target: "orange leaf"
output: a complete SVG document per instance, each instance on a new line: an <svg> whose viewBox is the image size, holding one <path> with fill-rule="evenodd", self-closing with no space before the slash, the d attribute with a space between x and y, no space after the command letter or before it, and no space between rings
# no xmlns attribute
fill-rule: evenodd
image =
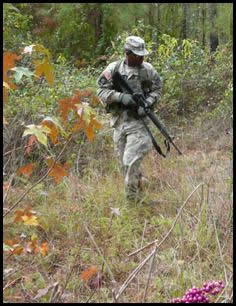
<svg viewBox="0 0 236 306"><path fill-rule="evenodd" d="M89 89L81 91L81 97L87 97L91 96L93 92L92 91L91 89Z"/></svg>
<svg viewBox="0 0 236 306"><path fill-rule="evenodd" d="M60 113L63 120L66 121L68 115L71 110L76 110L76 108L74 104L75 104L77 103L72 103L72 99L68 98L66 98L59 101L59 113Z"/></svg>
<svg viewBox="0 0 236 306"><path fill-rule="evenodd" d="M19 244L19 242L15 239L8 239L4 241L5 244L12 247Z"/></svg>
<svg viewBox="0 0 236 306"><path fill-rule="evenodd" d="M32 163L31 163L29 164L28 164L19 168L17 172L18 176L20 174L22 174L26 176L30 176L32 175L33 167L36 166Z"/></svg>
<svg viewBox="0 0 236 306"><path fill-rule="evenodd" d="M26 146L25 146L26 148L25 153L29 154L32 150L32 146L36 141L37 143L37 137L35 135L31 135L28 140L28 142Z"/></svg>
<svg viewBox="0 0 236 306"><path fill-rule="evenodd" d="M25 225L29 225L38 226L39 224L37 220L37 217L35 216L31 216L23 215L21 218L23 221Z"/></svg>
<svg viewBox="0 0 236 306"><path fill-rule="evenodd" d="M4 52L3 57L3 80L6 84L7 82L8 87L6 87L4 85L3 91L3 95L4 101L7 101L8 95L8 88L15 89L17 88L15 84L12 83L8 75L8 71L12 68L15 67L15 62L21 59L21 56L18 56L17 54L9 52Z"/></svg>
<svg viewBox="0 0 236 306"><path fill-rule="evenodd" d="M62 178L69 175L68 171L68 167L70 167L66 164L63 165L59 164L54 164L54 165L50 172L49 171L49 176L53 176L55 181L57 184L61 182ZM53 160L52 159L48 159L48 165L50 168L53 164Z"/></svg>
<svg viewBox="0 0 236 306"><path fill-rule="evenodd" d="M84 122L80 117L77 122L75 124L72 129L73 131L77 131L81 129L82 128L84 128L85 123Z"/></svg>
<svg viewBox="0 0 236 306"><path fill-rule="evenodd" d="M48 253L48 246L47 242L43 242L39 248L40 253L44 256L46 256Z"/></svg>
<svg viewBox="0 0 236 306"><path fill-rule="evenodd" d="M8 89L5 87L3 87L3 101L7 101L8 99Z"/></svg>
<svg viewBox="0 0 236 306"><path fill-rule="evenodd" d="M11 253L12 255L16 254L14 255L18 255L22 254L23 250L24 250L23 247L19 246L20 247L16 247Z"/></svg>
<svg viewBox="0 0 236 306"><path fill-rule="evenodd" d="M91 97L90 102L92 105L96 105L100 103L101 103L98 97L94 95L94 96Z"/></svg>
<svg viewBox="0 0 236 306"><path fill-rule="evenodd" d="M84 129L86 134L89 141L92 142L95 136L94 129L100 129L102 128L102 124L99 123L95 118L95 116L92 116L92 119L90 120L89 125L85 128Z"/></svg>
<svg viewBox="0 0 236 306"><path fill-rule="evenodd" d="M3 80L11 87L9 83L7 73L11 68L15 67L15 62L21 59L21 56L18 56L17 54L9 52L4 52L3 57Z"/></svg>
<svg viewBox="0 0 236 306"><path fill-rule="evenodd" d="M81 99L81 91L80 90L76 90L74 95L71 100L72 104L74 105L75 104L79 104Z"/></svg>
<svg viewBox="0 0 236 306"><path fill-rule="evenodd" d="M32 214L31 208L27 208L23 210L17 210L15 211L16 217L14 221L15 222L23 222L24 220L22 218L23 216L32 217L33 213Z"/></svg>
<svg viewBox="0 0 236 306"><path fill-rule="evenodd" d="M94 132L92 127L90 123L88 126L84 128L84 130L86 134L89 141L92 142L94 138Z"/></svg>
<svg viewBox="0 0 236 306"><path fill-rule="evenodd" d="M46 121L42 121L41 125L47 126L50 130L50 134L49 132L48 135L51 139L51 141L55 144L59 143L58 142L58 130L54 123L44 120Z"/></svg>
<svg viewBox="0 0 236 306"><path fill-rule="evenodd" d="M37 240L32 240L28 242L27 243L25 248L27 252L32 253L32 252L37 253L39 252L39 248L37 244Z"/></svg>
<svg viewBox="0 0 236 306"><path fill-rule="evenodd" d="M16 213L16 217L14 221L15 222L22 222L23 221L22 218L23 214L24 216L24 212L22 211L17 210L15 213Z"/></svg>
<svg viewBox="0 0 236 306"><path fill-rule="evenodd" d="M23 251L23 247L19 245L19 242L18 242L14 239L10 240L5 240L4 243L9 246L13 248L10 252L11 255L20 255Z"/></svg>
<svg viewBox="0 0 236 306"><path fill-rule="evenodd" d="M46 59L45 57L44 61L37 60L33 63L36 65L35 75L37 75L39 77L44 75L47 80L47 81L49 85L53 85L54 79L53 72L53 68L48 61L47 57Z"/></svg>
<svg viewBox="0 0 236 306"><path fill-rule="evenodd" d="M103 125L96 120L95 117L96 116L92 117L91 121L91 125L95 128L98 129L102 129Z"/></svg>
<svg viewBox="0 0 236 306"><path fill-rule="evenodd" d="M7 182L7 181L3 183L3 191L4 191L8 190L10 186L10 182Z"/></svg>
<svg viewBox="0 0 236 306"><path fill-rule="evenodd" d="M87 281L94 275L97 273L97 268L94 266L91 267L87 269L88 270L82 272L80 276L82 280Z"/></svg>
<svg viewBox="0 0 236 306"><path fill-rule="evenodd" d="M78 104L80 103L81 95L81 91L79 90L77 90L73 96L71 97L73 98L66 98L59 101L59 111L64 121L68 120L67 119L68 114L71 110L75 110L76 112L76 104Z"/></svg>

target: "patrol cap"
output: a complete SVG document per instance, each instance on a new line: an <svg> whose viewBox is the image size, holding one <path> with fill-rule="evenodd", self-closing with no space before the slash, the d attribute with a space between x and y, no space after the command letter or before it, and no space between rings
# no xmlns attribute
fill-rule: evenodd
<svg viewBox="0 0 236 306"><path fill-rule="evenodd" d="M135 54L139 56L149 55L147 54L149 54L147 50L145 48L145 43L143 39L137 36L130 36L126 38L125 46L125 49L130 50Z"/></svg>

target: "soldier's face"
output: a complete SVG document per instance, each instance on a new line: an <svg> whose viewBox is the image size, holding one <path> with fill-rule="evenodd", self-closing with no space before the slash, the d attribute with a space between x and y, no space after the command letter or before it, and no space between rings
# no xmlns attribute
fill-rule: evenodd
<svg viewBox="0 0 236 306"><path fill-rule="evenodd" d="M133 53L129 55L126 55L127 61L129 66L139 66L143 63L144 57L145 56L138 56Z"/></svg>

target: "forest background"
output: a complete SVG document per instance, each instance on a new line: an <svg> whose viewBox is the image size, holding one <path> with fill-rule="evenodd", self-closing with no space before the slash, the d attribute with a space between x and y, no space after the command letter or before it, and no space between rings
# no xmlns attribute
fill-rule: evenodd
<svg viewBox="0 0 236 306"><path fill-rule="evenodd" d="M233 92L232 69L233 5L228 3L17 3L3 3L4 121L3 131L4 217L4 302L111 302L117 300L131 302L164 302L180 296L191 286L199 286L211 279L224 280L225 288L213 301L232 302L232 150ZM177 156L173 149L165 161L152 151L144 163L146 175L152 179L145 190L146 200L156 198L159 204L154 207L138 206L134 208L127 205L123 193L123 184L113 152L112 131L109 127L109 117L96 96L96 80L108 63L123 57L124 40L129 35L139 35L145 40L149 54L145 59L155 67L163 80L163 94L156 113L175 137L175 141L183 152L183 156ZM143 265L131 278L133 272L149 255L152 260L150 266ZM153 129L154 137L161 141L162 137L157 130ZM149 244L147 248L133 255L134 250ZM163 241L157 248L156 239ZM154 245L154 250L151 257L149 251Z"/></svg>

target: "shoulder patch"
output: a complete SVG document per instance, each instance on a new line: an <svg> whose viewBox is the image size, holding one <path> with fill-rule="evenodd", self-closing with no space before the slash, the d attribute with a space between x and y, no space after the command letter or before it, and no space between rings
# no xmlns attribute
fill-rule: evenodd
<svg viewBox="0 0 236 306"><path fill-rule="evenodd" d="M103 74L103 75L108 81L111 80L112 77L110 72L109 71L105 71Z"/></svg>

